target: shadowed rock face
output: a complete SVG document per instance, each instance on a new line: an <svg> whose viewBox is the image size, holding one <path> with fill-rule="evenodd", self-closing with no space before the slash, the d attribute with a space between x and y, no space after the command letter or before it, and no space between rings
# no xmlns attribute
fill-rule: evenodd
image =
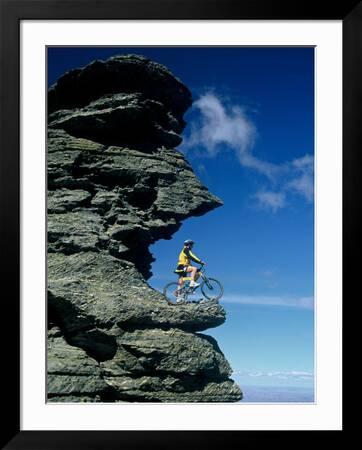
<svg viewBox="0 0 362 450"><path fill-rule="evenodd" d="M84 68L68 72L49 90L48 157L48 308L49 315L48 384L49 401L208 401L237 401L242 397L239 387L229 379L231 369L213 338L195 332L220 325L225 321L225 310L218 304L170 306L162 295L147 284L153 259L148 247L159 239L170 239L185 218L206 213L223 203L201 184L183 155L174 148L182 141L180 135L185 125L183 114L191 104L191 95L188 89L164 67L141 56L127 55L94 62Z"/></svg>

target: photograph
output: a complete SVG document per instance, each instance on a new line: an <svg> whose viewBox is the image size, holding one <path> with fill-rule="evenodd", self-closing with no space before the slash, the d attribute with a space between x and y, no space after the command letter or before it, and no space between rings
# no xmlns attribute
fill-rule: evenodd
<svg viewBox="0 0 362 450"><path fill-rule="evenodd" d="M362 101L362 0L348 0L333 4L222 0L131 0L71 0L0 0L0 153L1 253L5 262L2 276L10 293L5 296L4 358L9 369L2 372L6 413L0 436L0 449L84 450L180 446L184 447L290 446L291 433L298 448L320 441L343 444L347 427L345 358L348 291L356 291L358 238L358 156L362 141L360 121Z"/></svg>
<svg viewBox="0 0 362 450"><path fill-rule="evenodd" d="M54 403L237 403L241 407L248 403L315 403L315 177L315 46L47 46L46 50L47 94L46 155L47 201L47 306L46 402Z"/></svg>

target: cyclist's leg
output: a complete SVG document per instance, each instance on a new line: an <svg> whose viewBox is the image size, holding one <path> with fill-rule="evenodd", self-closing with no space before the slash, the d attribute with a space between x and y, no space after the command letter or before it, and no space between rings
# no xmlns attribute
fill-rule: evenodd
<svg viewBox="0 0 362 450"><path fill-rule="evenodd" d="M184 272L179 272L178 275L179 275L177 291L180 292L182 289L184 285L185 280L184 279L185 276L187 276L186 270L182 271Z"/></svg>
<svg viewBox="0 0 362 450"><path fill-rule="evenodd" d="M186 272L181 272L183 273L179 273L179 277L178 284L177 288L175 292L176 299L176 303L183 303L185 300L185 293L183 289L185 281L184 282L184 277L187 275Z"/></svg>
<svg viewBox="0 0 362 450"><path fill-rule="evenodd" d="M182 289L182 288L184 284L184 279L183 275L180 274L179 276L178 285L178 290Z"/></svg>
<svg viewBox="0 0 362 450"><path fill-rule="evenodd" d="M175 271L177 274L179 278L178 279L178 284L177 291L181 290L184 285L184 278L187 274L186 275L185 267L182 265L178 265L176 270Z"/></svg>
<svg viewBox="0 0 362 450"><path fill-rule="evenodd" d="M197 272L197 268L192 266L188 266L186 270L189 273L191 273L191 280L194 281L195 281L195 276Z"/></svg>

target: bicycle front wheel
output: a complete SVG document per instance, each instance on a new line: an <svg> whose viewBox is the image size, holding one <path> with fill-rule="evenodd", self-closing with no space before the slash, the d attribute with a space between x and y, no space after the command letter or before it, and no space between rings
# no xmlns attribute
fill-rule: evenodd
<svg viewBox="0 0 362 450"><path fill-rule="evenodd" d="M182 292L177 292L178 285L179 284L175 282L171 282L164 287L163 291L163 295L165 296L168 303L173 305L183 303L182 300L180 303L180 299L183 292L183 290L180 291ZM176 301L179 300L179 302Z"/></svg>
<svg viewBox="0 0 362 450"><path fill-rule="evenodd" d="M212 278L208 278L206 279L205 279L201 286L201 291L205 298L209 300L218 300L222 297L223 293L223 287L221 283L217 280Z"/></svg>

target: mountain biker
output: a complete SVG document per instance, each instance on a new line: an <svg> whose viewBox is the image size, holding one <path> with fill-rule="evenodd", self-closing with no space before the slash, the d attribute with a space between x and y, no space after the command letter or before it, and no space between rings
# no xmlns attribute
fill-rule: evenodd
<svg viewBox="0 0 362 450"><path fill-rule="evenodd" d="M180 291L182 289L184 282L183 277L187 276L188 273L190 273L191 277L190 287L194 287L195 288L201 284L196 282L197 272L197 268L191 265L191 261L204 265L206 264L201 260L191 251L194 245L194 240L186 240L182 249L179 255L178 264L176 269L174 272L178 274L179 278L177 291Z"/></svg>

